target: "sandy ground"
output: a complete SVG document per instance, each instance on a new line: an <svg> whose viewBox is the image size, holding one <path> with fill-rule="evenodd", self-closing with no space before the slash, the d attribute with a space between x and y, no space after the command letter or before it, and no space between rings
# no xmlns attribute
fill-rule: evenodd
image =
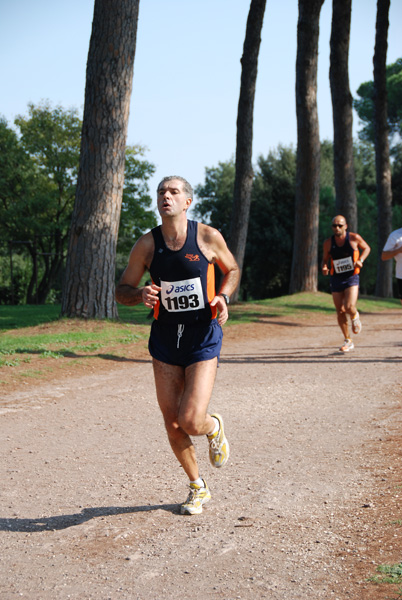
<svg viewBox="0 0 402 600"><path fill-rule="evenodd" d="M402 431L402 310L374 315L363 315L363 332L355 339L356 349L347 356L337 352L341 339L334 315L306 320L266 319L257 325L225 327L224 347L210 410L222 413L231 447L231 460L225 469L215 470L209 465L206 439L195 439L201 470L211 489L212 499L200 516L180 516L179 508L187 493L185 476L169 448L155 396L151 364L143 345L125 362L99 361L97 369L73 372L42 384L5 387L0 400L1 438L0 595L2 599L154 600L179 598L301 600L370 600L397 597L395 586L377 585L367 581L379 564L394 564L402 561Z"/></svg>

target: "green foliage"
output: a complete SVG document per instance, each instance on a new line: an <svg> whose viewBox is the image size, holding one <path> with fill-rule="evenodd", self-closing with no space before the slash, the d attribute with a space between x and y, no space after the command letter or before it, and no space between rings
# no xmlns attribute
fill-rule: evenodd
<svg viewBox="0 0 402 600"><path fill-rule="evenodd" d="M242 281L242 297L261 298L267 298L281 295L287 292L291 266L294 220L294 209L296 166L296 154L293 149L280 146L276 151L271 151L266 158L259 156L257 166L253 188L250 212L249 233L246 246L245 259Z"/></svg>
<svg viewBox="0 0 402 600"><path fill-rule="evenodd" d="M370 578L369 580L378 583L402 584L402 561L401 563L388 565L387 564L379 565L376 570L381 574Z"/></svg>
<svg viewBox="0 0 402 600"><path fill-rule="evenodd" d="M402 58L399 58L395 63L388 65L386 69L388 105L388 122L391 138L394 134L398 134L400 140L402 136ZM359 134L360 139L364 141L374 142L374 81L361 83L357 91L359 98L354 100L353 104L361 122L363 127Z"/></svg>
<svg viewBox="0 0 402 600"><path fill-rule="evenodd" d="M235 169L234 160L226 162L219 162L217 167L205 168L205 184L195 187L195 193L199 200L192 210L192 214L203 222L209 224L220 231L225 238L228 239L231 219L235 174Z"/></svg>
<svg viewBox="0 0 402 600"><path fill-rule="evenodd" d="M0 119L0 233L3 244L0 248L0 261L2 268L0 279L0 304L13 302L41 303L58 300L61 292L62 271L66 254L68 234L74 203L78 170L82 122L76 109L52 108L49 102L43 102L38 105L28 104L28 115L15 118L16 131L10 127L4 119ZM144 159L145 148L131 145L126 152L125 178L116 262L123 268L132 245L144 231L156 225L156 215L150 207L152 202L148 190L148 180L155 170L155 166ZM13 268L13 282L11 276L10 249L12 254Z"/></svg>
<svg viewBox="0 0 402 600"><path fill-rule="evenodd" d="M125 177L117 248L116 263L116 273L119 274L125 267L127 263L127 258L130 251L135 242L144 232L156 226L157 222L155 211L150 208L152 204L152 199L149 193L148 179L155 173L155 166L143 158L145 154L146 149L139 145L126 147Z"/></svg>
<svg viewBox="0 0 402 600"><path fill-rule="evenodd" d="M49 103L43 102L38 105L29 104L27 117L19 116L15 120L19 136L4 123L1 129L1 136L6 139L11 150L11 160L6 161L2 155L0 167L1 195L0 216L2 239L18 245L13 250L28 256L31 261L31 274L26 293L28 302L38 301L44 302L51 288L60 277L65 251L65 246L74 202L75 188L78 169L81 123L76 110L65 111L60 107L52 108ZM18 160L17 171L14 175L11 168Z"/></svg>
<svg viewBox="0 0 402 600"><path fill-rule="evenodd" d="M260 299L280 296L287 293L292 258L296 162L296 154L292 147L278 146L277 150L258 158L253 185L249 228L240 293L240 299ZM375 155L372 144L360 142L355 144L354 155L359 221L359 232L372 248L372 252L362 271L361 280L361 290L363 294L374 294L378 259ZM227 238L230 226L235 170L233 161L219 163L218 167L206 169L205 183L196 188L198 199L194 212L197 217L217 228ZM335 212L335 197L332 141L324 141L321 146L321 174L318 265L321 260L322 243L333 233L330 226ZM329 279L321 275L319 268L318 290L329 292ZM400 226L402 207L394 206L394 228Z"/></svg>

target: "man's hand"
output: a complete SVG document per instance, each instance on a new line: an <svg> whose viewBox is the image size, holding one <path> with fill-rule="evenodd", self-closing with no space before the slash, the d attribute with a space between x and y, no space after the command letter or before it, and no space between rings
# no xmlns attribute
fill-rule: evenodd
<svg viewBox="0 0 402 600"><path fill-rule="evenodd" d="M326 276L329 274L329 269L327 265L326 264L322 266L322 273L325 277Z"/></svg>
<svg viewBox="0 0 402 600"><path fill-rule="evenodd" d="M217 320L220 326L224 325L228 319L229 315L227 306L225 301L223 297L219 295L218 295L213 298L213 299L210 304L212 307L215 306L217 307L219 314Z"/></svg>
<svg viewBox="0 0 402 600"><path fill-rule="evenodd" d="M158 300L158 295L162 288L154 284L148 286L144 286L142 293L142 299L145 306L152 308L157 304Z"/></svg>

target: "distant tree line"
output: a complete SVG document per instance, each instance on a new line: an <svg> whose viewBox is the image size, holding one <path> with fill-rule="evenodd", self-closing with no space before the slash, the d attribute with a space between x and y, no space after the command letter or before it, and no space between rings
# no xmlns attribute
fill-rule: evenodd
<svg viewBox="0 0 402 600"><path fill-rule="evenodd" d="M82 122L76 109L52 108L48 101L37 105L29 104L28 115L16 117L13 128L4 119L0 119L0 262L1 266L0 287L0 304L11 303L44 303L48 301L60 302L67 249L67 243L75 197L78 171ZM140 146L127 146L125 153L125 179L117 251L117 263L123 265L134 239L143 232L156 224L156 217L152 209L147 181L156 168L145 159L145 149Z"/></svg>
<svg viewBox="0 0 402 600"><path fill-rule="evenodd" d="M27 116L18 116L12 128L4 119L0 119L0 265L0 304L60 302L67 249L67 242L76 189L82 121L76 109L52 108L48 101L37 105L29 104ZM281 145L266 156L259 156L253 172L248 234L245 249L243 274L239 297L243 299L273 297L288 293L293 251L297 161L297 153L294 148ZM373 249L374 258L378 249L375 153L374 149L373 84L367 81L359 87L354 105L363 126L354 145L353 157L360 232ZM126 150L124 187L116 257L116 271L121 273L133 243L143 232L156 225L157 221L148 187L148 180L156 168L145 159L145 149L140 146L128 146ZM196 187L197 200L192 211L195 217L219 229L228 240L231 228L236 170L234 159L205 169L205 181ZM398 228L402 222L402 58L388 67L390 150L392 166L393 227ZM318 247L329 234L329 224L336 211L336 196L334 172L334 144L324 140L320 150L319 228ZM362 293L375 294L377 267L376 260L369 258L361 278ZM328 290L328 282L318 273L318 290Z"/></svg>
<svg viewBox="0 0 402 600"><path fill-rule="evenodd" d="M401 60L385 68L389 0L378 0L373 81L360 86L354 105L364 126L361 143L352 142L352 99L349 89L348 70L351 0L333 0L330 79L334 120L334 143L320 142L317 116L316 85L320 11L324 0L299 0L296 69L296 107L298 135L297 149L282 147L258 159L256 167L252 166L253 109L265 0L251 0L241 61L242 67L237 122L236 159L206 170L206 181L196 189L200 199L194 213L223 231L242 269L242 282L236 296L257 298L304 290L314 291L321 283L317 267L320 242L326 234L326 221L342 210L353 229L359 212L359 230L379 254L382 240L392 225L392 190L395 225L400 224L401 164ZM143 147L125 147L137 29L139 0L95 0L91 41L88 57L84 115L82 123L76 110L52 109L49 105L29 106L29 117L18 117L12 129L3 119L0 124L0 230L2 234L0 302L43 302L60 298L62 287L62 315L81 317L115 317L117 313L113 294L116 269L122 266L135 239L156 222L146 184L155 167L145 160ZM391 263L376 265L371 260L362 279L363 291L372 292L375 271L381 274L374 291L387 296ZM368 233L377 226L377 237Z"/></svg>
<svg viewBox="0 0 402 600"><path fill-rule="evenodd" d="M243 275L240 292L240 299L260 299L288 294L291 269L295 212L296 162L295 148L280 146L265 157L259 156L255 170L251 198L249 232L246 245ZM214 226L227 236L230 226L235 169L234 161L230 160L215 167L205 168L205 183L196 187L197 201L193 209L194 216ZM355 144L354 155L356 186L360 231L373 250L374 257L377 246L377 214L375 158L373 145L360 142ZM334 147L332 142L324 140L321 144L319 206L319 249L325 239L331 235L330 223L336 211L333 158ZM368 259L361 277L361 291L365 294L375 294L377 261ZM402 198L395 188L394 224L395 228L402 222ZM395 176L393 180L395 187L402 174L402 155L393 164ZM328 291L328 280L319 274L318 279L318 290Z"/></svg>

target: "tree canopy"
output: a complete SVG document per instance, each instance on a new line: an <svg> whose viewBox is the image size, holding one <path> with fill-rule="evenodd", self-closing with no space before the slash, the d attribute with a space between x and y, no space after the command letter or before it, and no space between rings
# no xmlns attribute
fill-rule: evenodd
<svg viewBox="0 0 402 600"><path fill-rule="evenodd" d="M29 104L27 115L15 118L15 128L10 127L5 119L0 119L0 230L2 241L2 280L0 284L0 302L20 301L45 303L51 290L55 291L56 297L60 295L62 270L64 266L67 238L73 207L77 177L82 121L77 109L65 109L60 106L54 107L47 101L37 105ZM145 159L146 147L129 145L126 149L125 176L122 211L119 229L118 253L124 253L124 260L136 239L146 230L156 225L156 218L148 188L148 180L155 170L155 166ZM8 257L10 249L15 256L29 256L30 264L24 259L14 266L14 294L11 293L10 267Z"/></svg>
<svg viewBox="0 0 402 600"><path fill-rule="evenodd" d="M402 136L402 58L399 58L395 63L388 65L386 69L387 87L388 115L388 127L394 144L400 144ZM374 143L374 81L369 81L361 84L357 90L357 94L359 98L354 99L354 107L359 117L362 127L359 133L359 138L369 142Z"/></svg>

